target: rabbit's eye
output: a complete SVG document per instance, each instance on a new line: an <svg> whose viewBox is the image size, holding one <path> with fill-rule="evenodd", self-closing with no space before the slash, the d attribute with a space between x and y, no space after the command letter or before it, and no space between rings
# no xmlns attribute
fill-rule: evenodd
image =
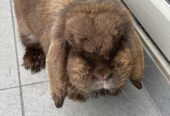
<svg viewBox="0 0 170 116"><path fill-rule="evenodd" d="M68 43L72 48L73 46L73 40L71 38L68 42Z"/></svg>
<svg viewBox="0 0 170 116"><path fill-rule="evenodd" d="M87 39L87 37L78 35L74 35L74 38L78 41L76 42L84 43Z"/></svg>
<svg viewBox="0 0 170 116"><path fill-rule="evenodd" d="M121 41L122 41L120 37L115 37L112 42L112 48L110 52L110 58L112 59L115 55L115 54L120 47L121 45Z"/></svg>
<svg viewBox="0 0 170 116"><path fill-rule="evenodd" d="M85 53L84 51L83 56L89 63L93 63L94 59L94 54L86 52Z"/></svg>
<svg viewBox="0 0 170 116"><path fill-rule="evenodd" d="M120 42L118 41L115 42L115 40L112 45L112 48L110 52L110 58L112 59L115 55L120 46Z"/></svg>
<svg viewBox="0 0 170 116"><path fill-rule="evenodd" d="M115 48L112 48L111 52L110 53L110 58L112 59L114 57L115 53Z"/></svg>
<svg viewBox="0 0 170 116"><path fill-rule="evenodd" d="M83 42L87 40L87 38L85 37L83 37L78 39L82 42Z"/></svg>

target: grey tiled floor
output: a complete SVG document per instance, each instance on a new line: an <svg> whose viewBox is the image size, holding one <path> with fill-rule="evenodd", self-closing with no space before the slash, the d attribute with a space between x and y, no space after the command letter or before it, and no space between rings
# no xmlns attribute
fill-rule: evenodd
<svg viewBox="0 0 170 116"><path fill-rule="evenodd" d="M85 103L81 103L73 102L67 99L66 99L64 107L61 109L56 109L51 98L49 94L47 82L47 76L44 70L37 74L33 75L28 71L27 71L21 66L22 62L22 57L24 52L24 48L22 47L16 30L15 23L13 16L15 17L13 13L12 14L11 1L9 0L1 0L0 7L0 116L81 116L141 116L160 116L159 110L158 110L145 87L140 91L136 89L129 83L123 88L123 92L117 97L100 97L97 99L91 99ZM149 56L145 56L147 68L152 67L152 65L149 60Z"/></svg>

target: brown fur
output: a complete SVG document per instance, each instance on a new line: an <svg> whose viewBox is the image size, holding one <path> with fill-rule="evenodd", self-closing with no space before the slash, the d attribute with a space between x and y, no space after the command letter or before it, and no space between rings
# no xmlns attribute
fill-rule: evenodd
<svg viewBox="0 0 170 116"><path fill-rule="evenodd" d="M80 96L81 94L80 102L83 97L83 101L91 94L98 91L103 90L102 85L97 83L101 81L101 77L100 79L99 76L95 76L96 70L91 69L91 67L89 63L81 57L82 56L76 53L78 52L71 51L69 56L68 61L67 72L69 77L68 96L71 98L75 99L76 95ZM112 77L107 80L107 82L108 88L105 88L105 89L110 91L112 93L110 94L115 94L124 84L129 78L132 72L133 67L132 62L132 55L128 47L123 42L123 44L116 54L115 56L110 63L111 67L111 71ZM106 68L105 66L106 70L101 70L100 72L96 72L98 73L108 71L107 66ZM100 67L99 65L97 68ZM71 96L75 95L74 96L74 97Z"/></svg>
<svg viewBox="0 0 170 116"><path fill-rule="evenodd" d="M103 88L108 90L112 93L121 88L124 84L126 80L130 79L135 86L140 89L142 87L141 82L143 70L143 53L140 41L138 36L135 32L131 22L130 16L126 9L119 3L119 0L15 0L16 15L18 20L18 27L21 37L22 42L26 47L28 49L35 48L34 44L39 43L46 56L46 62L49 78L49 82L51 93L57 107L62 107L64 100L67 95L71 98L75 100L85 101L89 94L98 91L103 90L102 86L95 85L98 81L107 82L108 88Z"/></svg>
<svg viewBox="0 0 170 116"><path fill-rule="evenodd" d="M32 47L27 47L25 51L25 54L23 58L24 62L23 66L27 69L29 69L33 72L32 73L40 72L39 71L45 67L45 55L43 51L42 52L42 48L38 47L41 45L37 44L36 45L32 45L35 47L30 46Z"/></svg>

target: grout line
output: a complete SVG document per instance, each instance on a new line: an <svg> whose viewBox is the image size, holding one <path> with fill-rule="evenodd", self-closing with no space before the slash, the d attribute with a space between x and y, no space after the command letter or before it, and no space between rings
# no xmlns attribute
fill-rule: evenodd
<svg viewBox="0 0 170 116"><path fill-rule="evenodd" d="M19 87L20 86L14 86L12 87L0 89L0 92L3 91L11 89L15 89Z"/></svg>
<svg viewBox="0 0 170 116"><path fill-rule="evenodd" d="M40 81L42 82L37 82L28 84L20 85L23 87L25 87L35 85L46 83L49 81ZM0 89L0 93L2 91L13 89L16 89L17 88L21 86L13 86L14 87L4 88Z"/></svg>
<svg viewBox="0 0 170 116"><path fill-rule="evenodd" d="M22 87L28 87L26 86L36 85L40 84L47 83L47 81L43 81L41 82L37 82L29 84L22 85Z"/></svg>
<svg viewBox="0 0 170 116"><path fill-rule="evenodd" d="M22 88L22 84L20 74L19 62L18 55L17 44L16 35L15 24L13 10L12 0L10 0L10 5L11 15L13 28L14 40L15 45L16 57L17 64L18 76L19 83L20 97L21 106L22 116L25 116L24 101Z"/></svg>

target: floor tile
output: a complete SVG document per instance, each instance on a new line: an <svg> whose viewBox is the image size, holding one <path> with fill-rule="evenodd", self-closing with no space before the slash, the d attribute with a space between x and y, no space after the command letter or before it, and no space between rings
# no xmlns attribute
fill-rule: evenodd
<svg viewBox="0 0 170 116"><path fill-rule="evenodd" d="M168 82L165 78L166 78L159 70L156 66L152 67L146 67L145 69L144 78L144 82L146 87L152 98L156 104L157 106L160 110L163 116L170 116L170 112L169 107L170 109L170 84Z"/></svg>
<svg viewBox="0 0 170 116"><path fill-rule="evenodd" d="M79 103L71 101L67 99L66 100L63 108L59 109L56 109L50 96L48 90L47 83L43 84L41 84L25 87L23 89L24 94L25 112L26 116L78 116L128 116L160 116L159 113L152 102L152 101L145 88L141 90L138 90L134 88L131 84L127 84L120 95L116 97L100 97L96 99L91 99L84 103Z"/></svg>
<svg viewBox="0 0 170 116"><path fill-rule="evenodd" d="M10 1L8 0L1 0L0 7L0 68L1 66L0 73L0 89L7 88L15 86L18 86L18 72L17 67L16 54L15 49L14 38L12 22L11 16Z"/></svg>
<svg viewBox="0 0 170 116"><path fill-rule="evenodd" d="M21 113L21 106L20 99L19 88L15 88L17 89L11 89L0 91L0 116L22 116Z"/></svg>

